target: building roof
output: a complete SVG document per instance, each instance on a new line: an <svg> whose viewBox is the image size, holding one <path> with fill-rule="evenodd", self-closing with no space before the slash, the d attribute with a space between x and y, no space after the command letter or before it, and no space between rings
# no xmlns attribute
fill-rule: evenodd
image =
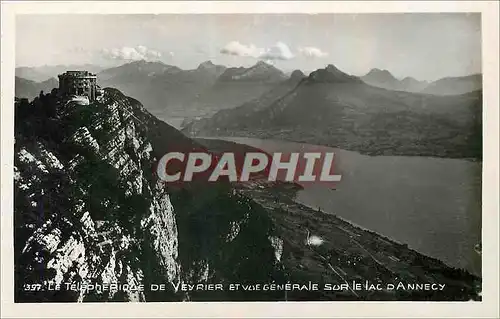
<svg viewBox="0 0 500 319"><path fill-rule="evenodd" d="M92 74L92 73L88 71L73 70L69 70L64 73L57 76L62 77L96 77L96 74Z"/></svg>

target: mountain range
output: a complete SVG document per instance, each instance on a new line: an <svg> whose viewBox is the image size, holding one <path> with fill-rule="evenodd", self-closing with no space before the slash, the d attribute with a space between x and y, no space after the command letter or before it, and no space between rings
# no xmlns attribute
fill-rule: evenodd
<svg viewBox="0 0 500 319"><path fill-rule="evenodd" d="M415 79L411 77L407 77L401 80L400 80L395 77L387 70L383 70L375 68L370 70L367 74L361 77L364 82L371 85L392 90L414 92L420 92L428 85L428 81L420 81Z"/></svg>
<svg viewBox="0 0 500 319"><path fill-rule="evenodd" d="M299 78L306 77L303 73L297 70L291 74L286 74L272 65L261 61L250 67L227 67L214 64L210 61L203 62L196 69L186 70L160 62L149 62L141 60L102 70L95 66L60 66L37 68L19 68L15 70L19 75L59 73L69 68L78 67L98 71L98 83L103 87L114 87L141 101L150 112L164 121L169 121L173 118L180 118L185 124L198 119L208 118L223 110L231 110L246 103L261 109L271 101L286 97L285 91ZM474 96L472 92L481 90L481 75L474 75L463 77L450 77L429 83L409 77L399 80L386 70L373 69L361 78L342 72L331 64L325 68L310 72L306 81L309 85L303 84L299 92L312 87L318 88L317 96L310 92L309 102L335 99L341 96L343 100L335 102L339 104L344 100L358 100L362 104L411 105L411 112L418 112L423 104L447 104L435 96L459 95ZM57 79L51 78L42 82L35 82L16 76L16 97L34 98L41 90L46 91L57 85ZM403 94L406 92L425 94L429 96ZM339 92L339 85L345 86L345 92ZM450 97L450 101L454 99L461 99ZM320 111L317 116L323 116ZM382 87L385 91L377 90Z"/></svg>
<svg viewBox="0 0 500 319"><path fill-rule="evenodd" d="M159 62L148 62L142 60L124 64L118 67L106 68L92 64L43 66L39 67L16 67L16 77L35 82L44 82L68 70L87 70L98 74L99 81L103 87L109 86L118 88L143 101L147 108L171 117L173 112L188 108L196 108L202 116L203 110L197 109L203 106L215 109L234 106L244 101L234 101L234 96L241 96L243 100L255 98L267 90L260 86L273 85L289 77L292 72L284 72L262 61L251 67L234 67L230 68L207 61L200 64L196 69L186 70ZM391 90L426 93L436 95L457 95L482 89L482 74L476 74L459 77L447 77L431 82L418 80L409 76L399 80L388 70L373 68L360 79L370 85ZM17 91L21 93L32 90L22 88L24 83L18 83L22 87ZM247 83L246 89L241 89L241 83ZM225 96L224 100L216 97L220 94ZM207 113L213 113L213 109Z"/></svg>
<svg viewBox="0 0 500 319"><path fill-rule="evenodd" d="M481 156L481 134L482 94L480 90L453 96L442 96L389 90L368 85L360 78L345 73L332 65L313 72L308 76L279 90L272 89L259 98L235 108L219 112L212 117L195 121L182 129L186 134L206 136L244 136L290 140L332 146L374 155L409 155L476 158Z"/></svg>
<svg viewBox="0 0 500 319"><path fill-rule="evenodd" d="M458 77L447 77L432 82L424 81L419 81L412 77L406 77L402 79L398 79L387 70L383 70L375 68L370 70L367 74L361 77L364 82L373 86L398 91L417 92L436 95L458 95L482 89L482 74L476 74Z"/></svg>
<svg viewBox="0 0 500 319"><path fill-rule="evenodd" d="M196 69L186 70L159 62L149 62L142 60L99 71L98 74L98 83L103 87L114 87L139 100L156 116L165 120L175 116L191 118L209 116L222 109L231 107L258 97L276 84L288 78L282 71L262 61L248 68L242 67L227 68L221 65L216 65L209 61L201 63ZM18 93L24 97L32 97L32 88L24 88L24 83L19 83ZM19 68L15 70L20 77L33 78L27 71L27 68ZM35 69L28 69L32 73L49 73L45 68L41 70ZM59 67L54 67L52 71L63 72ZM35 76L36 80L41 77Z"/></svg>
<svg viewBox="0 0 500 319"><path fill-rule="evenodd" d="M40 94L41 90L46 93L49 92L54 88L58 87L58 81L54 78L50 78L46 80L41 82L37 82L16 76L15 79L15 96L25 98L32 99Z"/></svg>
<svg viewBox="0 0 500 319"><path fill-rule="evenodd" d="M482 74L476 74L467 76L459 77L447 77L436 81L429 84L422 92L424 93L440 95L455 95L482 89Z"/></svg>
<svg viewBox="0 0 500 319"><path fill-rule="evenodd" d="M260 62L249 68L229 68L219 65L215 65L210 61L203 62L194 70L182 70L176 67L157 62L137 61L112 69L105 70L97 75L102 86L109 86L117 88L138 99L154 114L163 119L173 116L193 117L210 115L221 109L227 108L257 97L266 91L273 84L286 79L285 75L273 66Z"/></svg>

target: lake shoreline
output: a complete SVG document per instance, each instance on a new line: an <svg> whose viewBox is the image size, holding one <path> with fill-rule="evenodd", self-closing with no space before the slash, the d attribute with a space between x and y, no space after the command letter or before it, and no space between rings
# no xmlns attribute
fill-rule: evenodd
<svg viewBox="0 0 500 319"><path fill-rule="evenodd" d="M279 138L265 137L268 135L260 136L252 134L244 135L246 134L236 135L217 135L213 136L205 135L192 135L184 132L183 127L179 129L187 136L193 139L221 139L225 140L244 139L264 140L276 142L295 143L305 144L320 147L339 149L346 151L358 153L365 156L376 157L390 156L407 157L430 158L436 159L457 160L461 160L476 163L482 163L482 159L474 157L454 157L442 155L428 155L410 154L390 153L392 152L385 153L382 151L368 151L358 147L353 148L334 146L326 144L319 144L316 142L305 140L298 140L284 136Z"/></svg>
<svg viewBox="0 0 500 319"><path fill-rule="evenodd" d="M220 140L250 146L267 152L286 151L306 151L311 148L334 151L343 177L336 191L319 187L306 187L297 193L295 201L307 207L318 209L365 230L376 233L383 237L408 246L422 254L442 261L452 267L463 268L479 275L481 271L481 258L473 247L481 241L481 217L480 198L473 195L480 190L481 164L461 159L434 157L367 155L321 145L315 145L271 139L236 137L201 136L195 138L210 140Z"/></svg>

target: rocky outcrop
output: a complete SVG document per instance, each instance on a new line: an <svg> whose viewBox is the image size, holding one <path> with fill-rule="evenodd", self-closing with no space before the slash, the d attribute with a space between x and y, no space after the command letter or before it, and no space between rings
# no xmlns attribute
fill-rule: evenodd
<svg viewBox="0 0 500 319"><path fill-rule="evenodd" d="M268 217L252 207L250 201L231 191L227 184L216 187L197 186L192 188L171 189L162 184L154 174L155 162L166 150L196 147L195 143L164 123L154 118L135 100L125 97L118 90L107 89L102 100L85 105L59 100L56 92L36 98L32 103L20 102L16 107L15 179L15 221L16 301L171 301L205 299L205 295L175 290L175 286L181 282L200 282L242 280L266 280L279 275L279 266L275 262L277 240ZM260 263L267 258L269 266L253 272L258 257ZM153 284L165 284L167 289L157 292L148 288ZM122 285L121 289L105 289L106 284ZM220 295L212 294L210 298L220 298ZM236 294L227 298L242 298Z"/></svg>
<svg viewBox="0 0 500 319"><path fill-rule="evenodd" d="M146 177L151 160L152 146L139 131L126 108L108 99L102 103L85 106L68 104L60 111L69 113L59 121L74 115L93 115L87 121L63 138L63 142L55 144L53 139L40 139L24 140L21 133L16 144L20 148L16 153L16 207L16 215L23 219L31 217L32 223L18 223L16 231L27 239L19 255L27 268L20 271L25 275L18 282L40 284L44 287L50 284L62 284L70 282L86 282L99 284L120 282L135 285L142 282L144 277L139 256L134 254L149 249L154 252L154 261L162 270L165 281L179 280L179 266L177 262L177 235L174 214L168 195L159 184ZM64 299L74 297L80 300L96 298L134 300L145 300L144 293L132 292L119 296L114 292L100 293L95 291L89 294L82 292L65 294ZM27 198L31 202L27 210L20 207ZM29 261L29 256L35 256L35 264ZM37 298L42 294L37 292L32 295ZM23 244L20 239L16 244ZM96 223L103 224L97 228Z"/></svg>

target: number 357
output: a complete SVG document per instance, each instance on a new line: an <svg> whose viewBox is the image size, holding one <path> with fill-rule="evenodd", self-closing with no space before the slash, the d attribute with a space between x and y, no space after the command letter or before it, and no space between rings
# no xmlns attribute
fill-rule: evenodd
<svg viewBox="0 0 500 319"><path fill-rule="evenodd" d="M42 286L41 284L24 284L23 286L23 290L26 291L39 291L41 290Z"/></svg>

